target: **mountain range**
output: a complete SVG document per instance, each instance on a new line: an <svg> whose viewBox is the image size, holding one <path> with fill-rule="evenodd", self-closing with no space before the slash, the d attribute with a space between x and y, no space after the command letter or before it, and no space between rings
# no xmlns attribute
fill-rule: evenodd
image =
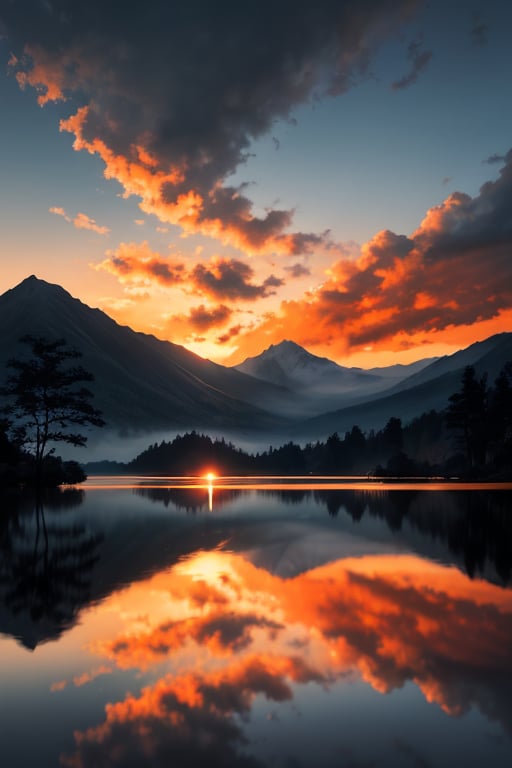
<svg viewBox="0 0 512 768"><path fill-rule="evenodd" d="M392 415L406 422L428 410L445 408L451 393L457 390L464 367L473 364L478 374L487 373L491 383L506 362L512 359L512 333L498 334L449 356L421 360L408 366L396 365L368 370L343 367L326 358L317 357L291 341L284 341L234 367L226 367L197 356L183 347L120 325L99 309L92 309L58 286L31 276L0 296L0 367L10 358L23 356L24 346L17 342L24 334L40 335L50 339L61 338L81 352L83 366L94 375L94 403L102 412L109 427L118 432L148 432L197 429L247 435L258 434L263 438L279 436L283 439L306 437L322 439L336 430L341 433L357 424L364 430L381 428Z"/></svg>
<svg viewBox="0 0 512 768"><path fill-rule="evenodd" d="M429 365L437 358L424 359L408 365L393 365L386 368L375 368L367 370L361 368L341 366L327 358L314 355L292 341L285 340L278 344L272 345L258 356L248 358L235 368L239 371L276 385L284 387L293 392L296 404L300 406L300 412L305 415L315 415L361 400L390 388Z"/></svg>

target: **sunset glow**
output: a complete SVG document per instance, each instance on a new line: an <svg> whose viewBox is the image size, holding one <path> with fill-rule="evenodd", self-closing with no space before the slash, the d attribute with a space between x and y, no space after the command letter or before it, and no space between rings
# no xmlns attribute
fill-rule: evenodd
<svg viewBox="0 0 512 768"><path fill-rule="evenodd" d="M209 472L205 475L208 482L208 502L209 511L212 512L213 510L213 482L216 478L216 476L213 472Z"/></svg>
<svg viewBox="0 0 512 768"><path fill-rule="evenodd" d="M37 515L28 493L8 506L1 544L2 563L0 631L0 685L4 702L2 744L6 764L30 768L36 741L41 764L85 768L96 766L174 765L261 768L301 764L306 768L331 768L349 755L352 765L406 768L411 765L450 767L456 752L468 768L510 766L512 703L510 698L512 615L512 553L509 512L510 487L459 483L457 492L432 482L333 488L334 482L281 484L230 478L207 479L219 470L203 458L201 474L158 485L157 478L118 478L122 484L47 492ZM215 487L215 513L207 511L206 487ZM30 702L40 702L38 717L34 719Z"/></svg>
<svg viewBox="0 0 512 768"><path fill-rule="evenodd" d="M365 3L354 20L352 4L323 2L289 14L289 3L217 12L213 4L201 3L201 12L190 14L154 0L146 10L124 8L122 30L113 9L96 2L75 8L69 20L63 0L50 4L31 1L27 4L8 3L0 12L0 54L5 59L0 85L5 110L0 147L4 184L2 227L5 253L0 288L4 292L31 274L60 285L89 305L100 308L120 323L183 345L207 358L233 365L286 338L342 364L371 367L449 353L512 327L509 202L512 179L510 144L512 108L506 97L512 55L506 33L511 20L507 4L490 2L479 10L413 2Z"/></svg>
<svg viewBox="0 0 512 768"><path fill-rule="evenodd" d="M80 755L119 744L119 731L158 732L156 721L179 730L200 716L230 717L249 713L259 693L272 702L292 701L299 688L308 684L333 689L360 678L383 695L410 682L419 688L425 698L453 718L476 706L506 725L509 712L505 701L490 706L489 692L482 686L483 670L496 664L510 666L509 641L512 616L512 604L509 592L484 582L472 581L454 569L423 561L413 556L369 556L333 562L290 579L280 579L240 556L221 551L195 554L169 572L156 575L144 583L127 588L101 607L105 618L112 611L121 612L125 626L120 634L105 636L90 648L101 664L90 674L103 674L112 667L159 671L157 683L144 687L140 694L107 706L104 722L76 736L76 753L67 765L83 765ZM143 626L135 619L146 607L138 603L148 592L161 607ZM452 663L459 671L461 684L445 673ZM187 669L191 648L195 658L194 671ZM472 630L468 634L467 621L471 616Z"/></svg>

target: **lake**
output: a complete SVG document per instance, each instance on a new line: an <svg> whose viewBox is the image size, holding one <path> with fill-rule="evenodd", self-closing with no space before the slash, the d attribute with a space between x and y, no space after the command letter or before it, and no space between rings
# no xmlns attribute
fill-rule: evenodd
<svg viewBox="0 0 512 768"><path fill-rule="evenodd" d="M379 484L348 478L215 479L210 482L173 478L97 478L79 488L50 493L38 504L30 497L3 497L0 518L0 760L7 768L52 767L93 768L152 766L263 768L330 768L491 766L509 768L512 760L512 487L431 483Z"/></svg>

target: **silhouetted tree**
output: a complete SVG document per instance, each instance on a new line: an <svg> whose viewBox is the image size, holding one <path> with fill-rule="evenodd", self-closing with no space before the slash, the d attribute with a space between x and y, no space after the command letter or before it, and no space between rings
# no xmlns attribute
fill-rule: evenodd
<svg viewBox="0 0 512 768"><path fill-rule="evenodd" d="M328 472L341 473L346 467L344 444L339 437L338 433L334 432L327 439L325 446L325 453L322 464L322 470Z"/></svg>
<svg viewBox="0 0 512 768"><path fill-rule="evenodd" d="M49 636L58 636L77 621L79 610L89 601L92 570L99 558L99 548L103 538L103 534L90 534L84 525L73 522L66 523L58 519L51 524L47 524L44 505L60 509L77 507L84 500L83 491L73 490L58 493L54 490L44 499L39 493L25 511L18 514L6 503L4 525L0 535L0 598L3 606L13 617L22 617L19 626L23 628L23 634L18 638L25 645L32 648Z"/></svg>
<svg viewBox="0 0 512 768"><path fill-rule="evenodd" d="M393 456L400 453L403 447L403 432L401 419L396 417L391 417L384 428L382 436L385 449Z"/></svg>
<svg viewBox="0 0 512 768"><path fill-rule="evenodd" d="M105 425L100 413L91 404L92 393L81 383L93 381L93 376L82 367L72 362L81 356L78 351L68 348L64 339L52 341L39 337L27 335L19 340L31 348L30 358L12 358L6 365L12 370L1 392L8 400L5 412L9 421L9 434L12 440L34 456L36 483L41 483L45 459L54 451L52 443L63 442L76 446L85 446L88 436L72 430L76 427L91 425L99 427Z"/></svg>
<svg viewBox="0 0 512 768"><path fill-rule="evenodd" d="M500 372L489 395L489 413L490 451L497 469L512 468L512 362L508 362Z"/></svg>
<svg viewBox="0 0 512 768"><path fill-rule="evenodd" d="M8 421L4 419L0 419L0 486L17 485L17 466L21 460L22 456L20 449L9 438L7 433L9 426Z"/></svg>
<svg viewBox="0 0 512 768"><path fill-rule="evenodd" d="M347 470L352 471L365 463L366 457L366 439L364 434L358 425L354 425L348 433L348 430L345 434L343 446L346 465Z"/></svg>
<svg viewBox="0 0 512 768"><path fill-rule="evenodd" d="M451 395L446 413L447 427L459 432L462 445L466 453L469 469L472 470L475 466L484 464L488 440L488 417L486 376L477 379L474 366L466 366L462 378L460 391Z"/></svg>

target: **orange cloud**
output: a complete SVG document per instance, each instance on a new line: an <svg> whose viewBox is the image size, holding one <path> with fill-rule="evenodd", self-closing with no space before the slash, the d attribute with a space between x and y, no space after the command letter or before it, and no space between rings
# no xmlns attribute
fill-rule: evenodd
<svg viewBox="0 0 512 768"><path fill-rule="evenodd" d="M188 314L171 315L166 322L166 327L174 336L178 333L188 341L196 332L204 332L213 328L221 328L229 322L233 314L233 310L229 307L223 304L215 306L206 306L202 304L191 308Z"/></svg>
<svg viewBox="0 0 512 768"><path fill-rule="evenodd" d="M347 3L329 3L320 10L296 14L272 8L272 39L268 35L267 15L252 8L248 25L247 10L223 16L221 26L212 4L205 3L200 14L176 16L162 3L160 25L155 25L150 9L126 8L122 28L109 6L96 1L74 10L73 24L54 22L52 6L33 2L29 14L14 3L6 5L2 19L13 53L10 64L21 86L35 87L41 105L79 93L82 106L59 125L74 136L74 148L102 158L105 176L121 183L124 196L137 196L142 211L182 228L184 234L202 233L250 254L271 253L293 255L335 252L328 233L292 232L294 210L267 209L257 216L246 185L229 186L229 178L247 161L252 143L317 93L341 94L367 66L377 43L394 32L416 5L415 0L362 4L355 24L347 24ZM509 204L512 187L512 155L507 154L498 180L485 184L474 198L458 191L428 213L418 229L408 237L383 230L364 246L355 262L345 258L334 264L324 283L298 301L288 301L251 331L237 335L238 351L234 362L285 336L326 352L329 346L335 357L371 346L376 350L401 350L425 343L423 337L466 329L492 320L504 331L505 314L512 309L511 241ZM395 89L411 85L427 64L431 53L414 40L408 48L409 72L394 84ZM214 296L211 264L199 278L206 296ZM236 57L245 62L242 70L232 65ZM228 38L228 49L218 42Z"/></svg>
<svg viewBox="0 0 512 768"><path fill-rule="evenodd" d="M196 328L202 330L206 330L212 327L216 327L224 325L230 318L233 312L229 308L222 304L213 308L206 307L202 304L191 309L189 315L189 322Z"/></svg>
<svg viewBox="0 0 512 768"><path fill-rule="evenodd" d="M102 665L92 670L85 672L73 678L72 682L75 687L81 687L91 682L99 676L110 674L113 672L113 668L103 665ZM58 681L51 684L50 689L53 692L64 690L68 685L68 680L61 680L63 681Z"/></svg>
<svg viewBox="0 0 512 768"><path fill-rule="evenodd" d="M66 82L65 67L71 63L67 57L63 60L57 61L41 47L37 46L31 47L26 45L23 57L19 59L12 53L9 62L10 68L16 72L16 79L19 85L23 90L28 85L34 88L38 94L37 99L39 105L44 106L47 102L63 100L64 96L63 90Z"/></svg>
<svg viewBox="0 0 512 768"><path fill-rule="evenodd" d="M222 345L227 343L238 336L242 331L242 329L245 327L240 324L233 326L224 333L216 338L216 343Z"/></svg>
<svg viewBox="0 0 512 768"><path fill-rule="evenodd" d="M283 285L283 280L271 275L258 285L253 282L254 270L247 264L239 260L226 258L214 257L210 262L197 264L191 271L190 276L193 283L198 291L212 298L253 301L275 293L274 289Z"/></svg>
<svg viewBox="0 0 512 768"><path fill-rule="evenodd" d="M230 657L251 645L253 629L266 629L272 633L281 627L279 623L255 614L245 614L229 613L220 610L208 612L207 616L199 616L179 622L166 623L154 629L146 636L140 634L120 638L110 645L104 645L101 649L104 654L113 660L122 668L131 668L135 666L144 669L172 653L184 647L187 642L193 641L199 644L213 655Z"/></svg>
<svg viewBox="0 0 512 768"><path fill-rule="evenodd" d="M294 211L269 208L258 216L246 192L248 185L229 186L225 181L246 161L253 141L271 130L276 120L287 119L296 107L309 101L314 94L335 95L343 92L367 69L371 51L399 25L414 6L414 0L402 0L385 9L374 3L358 10L357 23L348 24L346 3L328 4L319 11L291 14L286 7L271 10L274 35L269 40L265 11L251 10L249 16L236 12L220 20L207 3L193 19L185 14L173 14L163 5L159 7L160 26L149 11L125 9L123 30L107 7L95 1L85 10L74 11L73 23L50 23L52 8L34 3L29 15L9 6L2 17L13 50L24 52L11 57L11 66L21 87L33 86L41 105L78 93L83 105L60 125L75 136L75 149L97 154L105 164L105 177L119 180L126 196L137 195L142 211L156 214L163 222L179 225L187 233L202 233L250 253L304 254L329 246L328 233L291 232ZM233 67L233 60L244 60L244 68ZM220 40L228 39L230 56Z"/></svg>
<svg viewBox="0 0 512 768"><path fill-rule="evenodd" d="M204 765L208 761L237 766L244 739L240 716L247 716L257 695L277 703L292 700L295 686L314 683L327 687L340 684L355 673L383 694L413 681L428 701L437 703L448 715L457 716L476 705L489 718L510 729L512 710L508 683L511 673L512 594L492 584L468 578L458 571L410 556L377 555L336 561L286 580L255 566L241 556L219 551L199 553L170 570L154 576L145 583L133 585L111 599L128 622L128 632L96 645L94 650L123 669L156 667L165 659L172 660L174 670L136 696L128 695L124 701L107 705L105 722L75 735L76 749L63 763L74 768L84 768L115 757L116 763L157 760L168 765L185 750L191 765ZM142 626L137 618L130 627L130 616L140 617L142 605L146 611L149 594L153 605ZM190 672L191 653L195 664Z"/></svg>
<svg viewBox="0 0 512 768"><path fill-rule="evenodd" d="M186 600L188 585L200 590L200 604L194 599L186 616L178 620L160 621L142 631L130 632L96 646L96 651L122 668L151 666L172 655L175 659L193 643L198 663L212 655L228 660L220 677L232 675L232 662L259 653L267 664L270 650L278 665L292 663L297 642L307 646L312 665L309 680L335 681L354 669L376 689L385 693L411 680L423 691L426 698L439 704L448 713L459 714L476 703L488 716L510 723L510 703L501 687L495 683L495 670L501 670L500 681L512 673L509 645L512 628L512 594L493 585L471 580L454 569L431 564L411 556L375 556L337 561L290 579L280 579L250 564L240 556L218 552L199 554L171 573L155 577L148 586L154 594L161 589L168 599Z"/></svg>
<svg viewBox="0 0 512 768"><path fill-rule="evenodd" d="M165 765L181 764L183 755L187 754L187 765L228 765L234 768L263 768L257 760L247 757L240 748L246 742L240 722L234 716L247 715L257 694L271 701L280 702L292 699L291 682L306 682L318 680L318 675L298 658L266 657L247 657L224 671L165 677L152 687L144 688L139 697L130 696L122 702L107 705L105 723L83 733L75 732L76 753L61 757L63 764L73 768L83 768L98 764L98 760L124 764L127 759L140 764L156 761Z"/></svg>
<svg viewBox="0 0 512 768"><path fill-rule="evenodd" d="M182 285L187 292L202 295L214 300L251 301L271 295L283 284L283 280L271 274L260 284L254 282L254 268L240 260L230 258L214 257L209 261L187 268L184 262L169 258L151 250L147 241L140 243L121 243L116 250L107 251L107 259L94 266L95 269L104 270L118 277L123 282L142 279L151 281L164 286ZM203 305L191 309L187 321L193 327L203 329L222 324L229 319L230 310L223 304L207 308Z"/></svg>
<svg viewBox="0 0 512 768"><path fill-rule="evenodd" d="M252 330L237 337L238 349L229 362L237 362L267 344L278 342L285 336L312 348L330 344L332 356L339 357L372 345L374 350L399 350L416 346L435 336L465 334L471 344L480 325L495 321L490 333L509 330L509 317L512 306L512 263L509 257L512 241L509 224L509 200L512 193L512 153L510 153L498 180L484 184L476 198L454 192L444 203L428 211L417 230L409 237L384 230L378 233L362 247L357 259L342 258L330 267L324 283L300 299L282 303L279 311L269 315ZM467 331L469 327L474 327L472 338Z"/></svg>
<svg viewBox="0 0 512 768"><path fill-rule="evenodd" d="M88 672L85 672L80 675L78 675L73 678L73 684L77 687L81 687L84 685L88 684L98 677L104 675L112 674L113 668L103 665Z"/></svg>
<svg viewBox="0 0 512 768"><path fill-rule="evenodd" d="M292 212L271 210L261 219L252 214L252 204L237 188L216 186L205 194L194 188L185 188L186 168L175 165L168 171L155 166L154 162L149 164L141 162L141 158L148 159L139 146L132 146L128 155L119 154L110 149L104 141L98 138L89 140L84 136L90 112L89 107L82 107L72 116L60 122L60 129L75 134L73 149L99 155L105 164L104 176L108 179L114 179L122 185L125 197L136 196L140 198L139 206L144 213L156 215L162 222L179 226L187 234L199 233L214 238L227 245L232 245L250 255L261 253L277 253L287 255L309 253L316 247L329 247L328 234L298 233L282 234L292 222Z"/></svg>
<svg viewBox="0 0 512 768"><path fill-rule="evenodd" d="M117 249L107 251L108 258L93 267L98 270L104 270L116 276L123 282L129 280L146 279L165 286L180 284L186 279L187 274L185 264L179 261L166 258L151 249L147 241L140 243L120 243Z"/></svg>
<svg viewBox="0 0 512 768"><path fill-rule="evenodd" d="M61 216L68 222L73 224L78 229L86 229L101 235L105 235L109 234L110 230L108 227L98 225L94 219L81 212L77 213L75 217L72 217L67 214L64 208L60 207L52 207L48 209L50 213Z"/></svg>
<svg viewBox="0 0 512 768"><path fill-rule="evenodd" d="M57 692L65 689L67 685L67 681L66 680L62 680L52 683L50 686L50 691L53 692Z"/></svg>

